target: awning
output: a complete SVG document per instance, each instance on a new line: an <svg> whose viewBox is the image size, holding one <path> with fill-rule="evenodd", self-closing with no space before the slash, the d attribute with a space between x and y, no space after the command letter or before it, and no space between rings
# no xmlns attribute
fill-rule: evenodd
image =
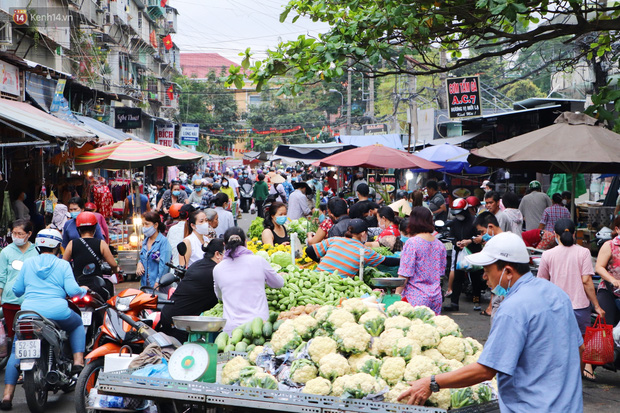
<svg viewBox="0 0 620 413"><path fill-rule="evenodd" d="M400 134L383 134L379 135L341 135L336 137L338 142L355 146L360 147L378 144L394 149L404 150Z"/></svg>
<svg viewBox="0 0 620 413"><path fill-rule="evenodd" d="M274 152L273 155L279 157L283 157L301 160L301 161L306 160L312 161L324 158L333 154L354 148L357 146L333 142L331 143L309 144L285 145L279 145Z"/></svg>
<svg viewBox="0 0 620 413"><path fill-rule="evenodd" d="M77 115L77 117L83 124L83 128L95 134L99 138L97 142L104 143L114 143L132 138L132 136L119 129L114 128L106 124L89 117Z"/></svg>
<svg viewBox="0 0 620 413"><path fill-rule="evenodd" d="M457 145L472 139L485 132L483 131L477 131L475 132L471 132L460 136L454 137L449 138L437 139L427 142L428 144L436 146L437 145L442 145L445 143L452 145Z"/></svg>
<svg viewBox="0 0 620 413"><path fill-rule="evenodd" d="M40 134L50 137L70 139L82 142L96 139L96 135L90 132L48 114L38 109L27 103L13 101L0 98L0 122L17 130L37 140L41 138Z"/></svg>

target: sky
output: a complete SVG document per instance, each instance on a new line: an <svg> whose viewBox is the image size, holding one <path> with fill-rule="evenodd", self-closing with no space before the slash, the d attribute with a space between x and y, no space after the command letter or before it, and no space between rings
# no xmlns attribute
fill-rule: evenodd
<svg viewBox="0 0 620 413"><path fill-rule="evenodd" d="M280 40L292 40L303 34L314 36L327 30L328 25L320 23L315 23L308 19L299 18L295 24L290 23L294 15L292 12L285 23L279 23L279 17L287 0L169 0L168 5L178 10L177 33L172 36L173 40L182 52L202 52L217 53L239 64L241 60L238 54L250 46L256 58L264 58L266 49L275 47Z"/></svg>

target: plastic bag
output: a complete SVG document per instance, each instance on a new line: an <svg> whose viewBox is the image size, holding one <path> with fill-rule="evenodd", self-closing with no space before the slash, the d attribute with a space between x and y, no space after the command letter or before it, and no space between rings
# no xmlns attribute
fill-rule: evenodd
<svg viewBox="0 0 620 413"><path fill-rule="evenodd" d="M603 365L614 361L614 349L613 326L605 323L605 322L599 315L592 327L586 327L584 342L584 350L582 356L582 362L597 365Z"/></svg>
<svg viewBox="0 0 620 413"><path fill-rule="evenodd" d="M3 323L0 323L0 358L6 357L8 353L7 338L5 328Z"/></svg>
<svg viewBox="0 0 620 413"><path fill-rule="evenodd" d="M458 253L456 265L456 269L463 271L470 272L482 270L482 267L471 264L466 258L468 256L472 254L468 248L465 248Z"/></svg>
<svg viewBox="0 0 620 413"><path fill-rule="evenodd" d="M251 214L255 214L256 212L256 206L254 202L252 202L252 204L250 206L250 212Z"/></svg>

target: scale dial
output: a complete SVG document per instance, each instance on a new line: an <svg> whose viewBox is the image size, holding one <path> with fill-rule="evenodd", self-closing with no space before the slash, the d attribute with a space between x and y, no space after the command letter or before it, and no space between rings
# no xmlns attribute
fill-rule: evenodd
<svg viewBox="0 0 620 413"><path fill-rule="evenodd" d="M195 381L199 379L206 373L211 360L206 348L198 344L189 343L177 348L170 358L169 363L169 373L172 378L176 380L191 381Z"/></svg>

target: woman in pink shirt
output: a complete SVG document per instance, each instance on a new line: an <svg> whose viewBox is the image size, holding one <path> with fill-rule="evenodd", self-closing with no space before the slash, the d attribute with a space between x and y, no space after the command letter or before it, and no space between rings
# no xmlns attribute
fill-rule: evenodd
<svg viewBox="0 0 620 413"><path fill-rule="evenodd" d="M582 246L575 244L574 236L575 226L571 219L561 219L555 222L554 231L558 246L543 252L538 273L538 277L546 279L560 287L570 298L575 316L582 334L584 336L586 327L590 325L591 314L590 303L594 306L594 310L603 318L606 312L601 308L597 299L592 277L594 273L590 251ZM585 378L590 380L595 379L590 365L585 367L583 374Z"/></svg>

